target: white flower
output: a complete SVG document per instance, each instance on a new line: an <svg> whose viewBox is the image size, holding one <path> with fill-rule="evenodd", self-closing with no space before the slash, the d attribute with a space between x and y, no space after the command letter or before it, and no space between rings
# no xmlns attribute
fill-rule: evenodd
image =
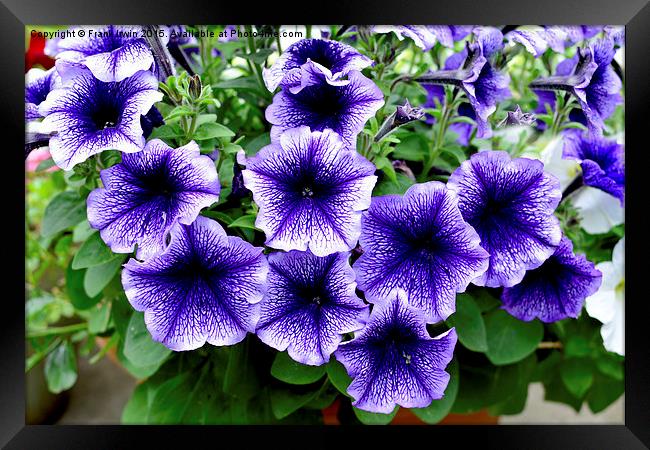
<svg viewBox="0 0 650 450"><path fill-rule="evenodd" d="M602 283L598 292L586 299L586 310L589 315L602 322L601 333L605 348L609 351L624 355L624 244L625 238L623 238L614 246L612 261L597 264L596 268L602 272Z"/></svg>
<svg viewBox="0 0 650 450"><path fill-rule="evenodd" d="M572 204L578 211L582 228L590 234L595 234L606 233L615 226L624 223L624 210L620 205L620 201L611 195L593 187L585 186L573 195L570 200Z"/></svg>

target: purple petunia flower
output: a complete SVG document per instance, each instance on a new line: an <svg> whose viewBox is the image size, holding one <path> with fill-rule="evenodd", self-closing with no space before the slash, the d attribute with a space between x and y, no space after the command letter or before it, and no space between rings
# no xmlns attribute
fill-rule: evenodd
<svg viewBox="0 0 650 450"><path fill-rule="evenodd" d="M286 131L279 140L261 149L258 154L241 163L247 167L242 173L246 188L252 191L254 200L260 208L255 225L266 233L266 246L284 250L309 250L318 257L341 251L348 251L356 245L360 230L361 211L370 205L372 190L376 182L375 167L358 153L346 147L339 136L331 130L311 132L307 126Z"/></svg>
<svg viewBox="0 0 650 450"><path fill-rule="evenodd" d="M456 292L463 292L470 282L485 272L488 266L488 254L480 245L479 237L474 229L464 221L459 210L457 196L442 183L436 181L411 186L403 196L391 195L374 197L369 210L363 214L360 241L364 253L354 264L358 284L369 302L380 303L395 296L400 291L404 291L410 305L423 313L428 323L434 323L445 319L455 311Z"/></svg>
<svg viewBox="0 0 650 450"><path fill-rule="evenodd" d="M575 130L566 134L563 151L563 158L577 159L581 164L583 180L585 184L602 190L619 199L623 207L625 192L625 178L624 147L615 141L598 136L592 136Z"/></svg>
<svg viewBox="0 0 650 450"><path fill-rule="evenodd" d="M549 46L547 38L547 34L545 29L531 29L526 28L522 29L516 29L509 32L505 36L508 41L512 43L520 44L530 53L536 58L542 55L546 51Z"/></svg>
<svg viewBox="0 0 650 450"><path fill-rule="evenodd" d="M259 316L259 302L262 298L268 267L262 248L255 247L240 238L226 235L225 231L216 221L200 216L190 225L177 224L171 229L169 246L162 252L143 263L132 259L123 267L122 282L128 300L135 309L144 312L144 320L153 339L176 351L192 350L201 347L206 341L215 346L232 345L242 341L248 332L253 333Z"/></svg>
<svg viewBox="0 0 650 450"><path fill-rule="evenodd" d="M584 302L586 298L596 293L601 283L602 274L582 255L574 255L572 242L568 238L563 237L553 255L538 268L527 272L523 279L519 284L504 289L502 294L503 308L516 318L525 321L530 321L538 317L542 322L553 322L567 318L577 318L580 314Z"/></svg>
<svg viewBox="0 0 650 450"><path fill-rule="evenodd" d="M288 47L269 69L264 69L263 76L265 84L269 91L273 91L279 86L295 94L304 88L313 84L319 84L323 76L327 83L336 86L341 86L349 83L345 76L352 70L360 71L372 64L372 60L361 54L354 48L346 44L336 41L317 39L303 39Z"/></svg>
<svg viewBox="0 0 650 450"><path fill-rule="evenodd" d="M509 75L494 68L489 60L503 48L503 37L500 31L491 27L476 27L473 32L477 37L477 42L468 44L463 52L449 57L446 62L444 70L428 73L417 79L424 85L431 84L437 85L446 84L462 88L469 100L474 113L478 129L477 138L489 138L492 134L492 130L488 120L490 115L494 113L498 102L511 96L509 85L510 80Z"/></svg>
<svg viewBox="0 0 650 450"><path fill-rule="evenodd" d="M322 74L320 83L307 86L295 94L282 90L275 95L272 104L265 110L265 117L272 124L271 135L272 141L276 141L281 133L288 129L303 126L308 126L314 131L321 131L327 128L332 129L341 136L348 146L356 149L356 137L362 130L367 120L374 116L384 103L383 93L371 80L362 75L359 71L351 70L348 74L348 84L341 86L333 86L325 81L325 77Z"/></svg>
<svg viewBox="0 0 650 450"><path fill-rule="evenodd" d="M374 307L366 327L356 333L353 340L341 344L335 354L336 358L342 363L353 380L347 391L354 399L353 405L360 409L377 413L391 413L397 404L406 408L427 407L433 400L442 398L451 376L444 370L451 360L457 339L456 332L453 328L435 338L431 338L426 329L424 318L420 312L408 306L405 298L400 294L389 301Z"/></svg>
<svg viewBox="0 0 650 450"><path fill-rule="evenodd" d="M210 157L200 155L198 144L192 142L175 150L157 138L148 142L141 152L124 155L121 163L104 170L100 174L104 187L96 189L89 194L87 202L88 221L93 228L100 230L101 236L114 253L130 253L137 243L137 258L145 259L163 250L167 233L175 223L190 224L195 220L201 209L219 200L220 187L215 166Z"/></svg>
<svg viewBox="0 0 650 450"><path fill-rule="evenodd" d="M33 68L28 71L25 76L25 118L27 121L41 118L42 116L38 110L39 105L44 101L49 93L60 86L61 81L56 69L53 67L47 71L37 68Z"/></svg>
<svg viewBox="0 0 650 450"><path fill-rule="evenodd" d="M368 315L368 307L355 293L354 273L348 262L349 253L338 253L319 258L308 252L292 251L288 253L278 252L270 254L268 258L269 268L267 291L261 304L260 319L257 325L256 333L263 342L280 351L288 350L289 356L300 363L311 365L321 365L327 362L342 340L342 334L359 330L365 325Z"/></svg>
<svg viewBox="0 0 650 450"><path fill-rule="evenodd" d="M105 83L96 79L89 70L77 64L57 62L57 69L62 78L62 86L50 92L45 101L40 104L39 112L44 118L42 126L44 132L58 132L50 140L50 149L55 163L64 170L69 170L75 165L104 150L113 149L128 153L138 152L144 147L145 141L141 124L141 116L149 112L154 103L162 100L163 94L157 90L158 82L155 76L149 72L142 71L120 82Z"/></svg>
<svg viewBox="0 0 650 450"><path fill-rule="evenodd" d="M561 198L561 191L558 179L545 172L541 161L524 158L512 158L504 151L484 151L475 154L461 165L450 177L447 186L458 193L460 211L464 219L473 226L480 237L481 245L490 255L489 269L473 282L478 285L491 287L512 286L520 282L526 271L539 267L555 250L561 239L561 231L559 221L553 214Z"/></svg>
<svg viewBox="0 0 650 450"><path fill-rule="evenodd" d="M460 40L467 36L472 30L473 26L448 26L403 25L401 26L375 26L371 29L377 33L387 33L394 32L398 39L410 38L418 47L425 51L431 50L437 42L446 47L453 48L455 42Z"/></svg>
<svg viewBox="0 0 650 450"><path fill-rule="evenodd" d="M596 134L601 134L605 119L611 116L618 104L623 101L620 93L622 82L612 67L611 63L615 52L614 45L611 39L601 39L583 49L579 47L577 57L565 61L563 66L558 65L558 75L537 79L530 84L531 89L542 91L556 90L570 92L577 98L589 129Z"/></svg>
<svg viewBox="0 0 650 450"><path fill-rule="evenodd" d="M56 42L56 59L80 63L87 67L98 80L105 82L118 82L133 75L139 71L149 70L154 62L153 55L146 41L142 36L142 28L135 26L120 26L108 25L95 27L74 27L70 30L75 32L75 36L62 39ZM169 34L164 32L160 39L165 46L169 39Z"/></svg>

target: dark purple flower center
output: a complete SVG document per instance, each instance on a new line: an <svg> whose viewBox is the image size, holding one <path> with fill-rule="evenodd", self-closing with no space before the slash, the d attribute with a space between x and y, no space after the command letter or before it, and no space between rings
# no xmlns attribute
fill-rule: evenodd
<svg viewBox="0 0 650 450"><path fill-rule="evenodd" d="M330 301L328 293L322 287L318 286L303 286L297 289L297 296L302 302L305 306L314 306L318 308L322 307Z"/></svg>
<svg viewBox="0 0 650 450"><path fill-rule="evenodd" d="M308 58L317 63L331 69L337 61L337 56L333 52L331 46L328 42L319 40L311 40L302 45L295 53L295 60L298 65L304 64Z"/></svg>
<svg viewBox="0 0 650 450"><path fill-rule="evenodd" d="M113 102L102 102L92 112L90 118L96 129L98 131L108 128L114 128L119 124L121 116L120 108Z"/></svg>
<svg viewBox="0 0 650 450"><path fill-rule="evenodd" d="M341 118L347 111L347 103L343 89L346 87L337 87L325 83L314 85L304 88L297 94L294 97L302 110L309 116L313 131L321 131L325 128L330 128L336 131L339 130L341 123Z"/></svg>

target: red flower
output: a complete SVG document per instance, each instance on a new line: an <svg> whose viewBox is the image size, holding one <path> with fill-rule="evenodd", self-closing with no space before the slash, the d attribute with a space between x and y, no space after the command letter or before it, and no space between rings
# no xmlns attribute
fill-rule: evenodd
<svg viewBox="0 0 650 450"><path fill-rule="evenodd" d="M44 49L46 41L45 37L31 36L30 39L29 47L25 55L25 73L34 66L41 66L46 70L54 66L55 61L44 53Z"/></svg>

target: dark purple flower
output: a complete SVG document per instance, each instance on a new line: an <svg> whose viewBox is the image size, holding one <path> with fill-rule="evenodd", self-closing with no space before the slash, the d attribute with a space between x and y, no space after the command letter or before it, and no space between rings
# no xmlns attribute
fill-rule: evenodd
<svg viewBox="0 0 650 450"><path fill-rule="evenodd" d="M285 131L279 140L261 149L256 155L241 162L246 168L243 172L244 184L253 194L254 201L260 207L255 225L266 233L266 246L284 250L309 250L317 256L325 256L334 252L347 251L355 246L360 232L361 212L370 206L372 190L376 182L375 166L355 151L345 147L339 136L331 130L311 132L307 126Z"/></svg>
<svg viewBox="0 0 650 450"><path fill-rule="evenodd" d="M135 310L144 311L145 323L153 339L176 351L192 350L201 347L206 342L217 346L232 345L242 341L248 332L253 333L259 316L259 302L262 298L268 267L262 248L255 247L238 237L228 236L216 221L200 216L190 225L177 224L171 229L169 246L161 253L143 263L132 259L123 267L122 280L126 296Z"/></svg>
<svg viewBox="0 0 650 450"><path fill-rule="evenodd" d="M577 318L581 311L585 299L597 291L601 283L602 274L582 255L574 255L572 242L568 238L563 237L553 255L538 268L527 272L520 283L512 287L504 288L502 296L503 308L516 318L525 321L530 321L538 317L542 322L553 322L567 318Z"/></svg>
<svg viewBox="0 0 650 450"><path fill-rule="evenodd" d="M128 153L138 152L146 145L140 118L149 112L154 103L162 100L163 94L157 90L158 82L155 76L149 72L142 71L120 82L105 83L96 79L88 69L77 64L57 62L56 67L62 78L62 86L50 92L45 101L40 104L39 112L44 118L41 125L44 132L57 132L50 140L50 149L55 163L64 170L69 170L75 165L104 150L113 149Z"/></svg>
<svg viewBox="0 0 650 450"><path fill-rule="evenodd" d="M190 224L195 220L201 209L218 201L220 187L215 166L210 157L200 155L198 144L192 142L183 147L173 149L160 140L154 139L148 143L141 152L123 155L122 162L102 171L100 175L104 186L91 192L87 201L88 221L93 228L99 229L103 240L116 253L131 253L137 244L137 258L145 259L163 250L167 233L175 223Z"/></svg>
<svg viewBox="0 0 650 450"><path fill-rule="evenodd" d="M153 55L146 41L142 36L142 28L137 26L120 26L108 25L97 27L74 27L70 30L75 32L75 36L61 39L56 43L57 51L56 58L67 61L80 63L88 68L97 79L104 82L118 82L139 72L149 70L154 62ZM168 42L169 34L165 32L161 38L164 45Z"/></svg>
<svg viewBox="0 0 650 450"><path fill-rule="evenodd" d="M418 107L412 107L407 98L404 104L396 106L396 110L385 119L374 138L375 142L377 142L397 128L408 123L419 120L425 115L424 111Z"/></svg>
<svg viewBox="0 0 650 450"><path fill-rule="evenodd" d="M465 57L457 57L447 60L445 70L428 73L417 80L424 84L449 84L463 89L475 114L478 129L477 138L489 138L492 134L492 130L488 120L490 115L494 113L498 102L511 96L509 86L510 79L508 74L495 69L489 61L503 46L503 37L499 31L490 27L477 27L474 32L477 36L477 42L468 44L464 51ZM460 65L462 58L464 62Z"/></svg>
<svg viewBox="0 0 650 450"><path fill-rule="evenodd" d="M321 365L327 362L342 340L342 335L363 328L368 317L368 306L355 293L354 273L348 262L349 253L337 253L323 257L317 257L309 252L292 251L288 253L280 252L273 253L268 256L269 269L267 289L261 305L260 319L257 325L256 333L263 342L280 351L288 350L289 357L301 363L311 365Z"/></svg>
<svg viewBox="0 0 650 450"><path fill-rule="evenodd" d="M532 82L529 86L534 90L552 90L570 92L577 98L589 128L593 133L601 134L604 126L604 120L612 114L618 104L622 102L620 92L622 85L621 80L611 66L615 51L613 43L610 39L602 39L593 43L588 47L578 49L578 57L567 61L563 67L558 66L558 72L565 73L569 71L568 75L557 75L545 78L540 78ZM575 61L574 65L571 61Z"/></svg>
<svg viewBox="0 0 650 450"><path fill-rule="evenodd" d="M45 100L50 91L59 87L61 81L56 69L53 67L47 71L37 68L33 68L28 71L25 76L25 118L27 121L41 118L42 117L38 110L38 106Z"/></svg>
<svg viewBox="0 0 650 450"><path fill-rule="evenodd" d="M284 130L301 126L308 126L314 131L321 131L327 128L332 129L341 136L348 146L356 149L356 137L362 130L367 120L374 116L384 103L383 93L372 81L357 71L353 70L348 73L348 84L341 86L334 86L326 82L323 75L319 84L314 84L306 87L296 94L292 94L288 91L282 90L275 95L272 104L266 109L265 117L272 125L271 138L274 142Z"/></svg>
<svg viewBox="0 0 650 450"><path fill-rule="evenodd" d="M555 250L561 238L561 228L554 212L561 198L561 191L558 179L545 172L541 161L524 158L511 159L507 152L500 151L483 151L473 155L451 174L447 186L458 193L460 211L464 219L474 228L480 237L481 245L490 255L489 269L473 282L478 285L491 287L512 286L520 282L526 271L539 267Z"/></svg>
<svg viewBox="0 0 650 450"><path fill-rule="evenodd" d="M405 292L409 305L422 312L427 322L432 323L445 319L455 311L456 292L463 292L470 282L484 273L488 266L488 254L480 245L480 239L475 230L463 220L455 193L451 191L442 183L435 181L411 186L403 196L393 195L374 197L370 208L362 215L360 243L364 253L354 264L358 284L369 302L380 303L392 298L400 291Z"/></svg>
<svg viewBox="0 0 650 450"><path fill-rule="evenodd" d="M164 124L164 120L162 115L156 107L152 107L147 114L143 115L140 120L143 131L143 135L146 139L149 137L154 128L158 127Z"/></svg>
<svg viewBox="0 0 650 450"><path fill-rule="evenodd" d="M584 184L600 189L619 199L623 207L625 192L625 176L624 147L615 141L598 136L593 136L583 132L574 131L566 134L563 151L563 158L568 158L580 160Z"/></svg>
<svg viewBox="0 0 650 450"><path fill-rule="evenodd" d="M373 31L377 33L385 33L394 32L400 41L406 37L412 39L417 46L425 51L430 50L437 42L446 47L453 48L455 42L465 38L472 30L474 26L447 26L443 25L439 26L433 25L405 25L400 26L374 26Z"/></svg>
<svg viewBox="0 0 650 450"><path fill-rule="evenodd" d="M444 370L451 360L457 339L456 332L453 328L435 338L431 338L427 331L422 313L408 306L402 294L398 295L380 305L374 306L366 327L356 333L353 340L341 344L335 353L336 359L342 363L353 380L346 391L354 398L353 405L360 409L376 413L391 413L397 404L406 408L427 407L433 400L442 398L451 376Z"/></svg>
<svg viewBox="0 0 650 450"><path fill-rule="evenodd" d="M278 86L288 90L294 95L304 88L313 84L319 84L322 77L329 85L340 86L350 83L346 78L349 71L354 70L359 71L372 64L372 60L358 52L355 48L341 42L319 39L302 39L288 47L269 69L264 69L263 75L266 86L270 91L274 91Z"/></svg>

